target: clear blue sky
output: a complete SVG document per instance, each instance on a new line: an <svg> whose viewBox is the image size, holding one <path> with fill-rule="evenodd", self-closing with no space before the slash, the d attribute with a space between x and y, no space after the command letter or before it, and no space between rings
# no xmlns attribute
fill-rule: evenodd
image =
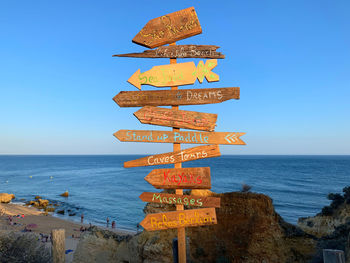
<svg viewBox="0 0 350 263"><path fill-rule="evenodd" d="M168 129L159 127L140 124L132 114L137 108L121 108L111 100L121 90L136 90L126 81L139 67L143 72L153 66L170 63L168 59L148 59L112 58L113 54L142 51L146 49L130 41L144 25L150 19L194 5L203 30L202 34L178 42L178 44L212 44L221 46L220 51L226 55L226 59L220 60L214 71L220 75L220 82L197 84L193 88L228 87L240 86L242 99L211 105L181 107L185 109L219 114L216 131L247 132L242 138L247 146L221 146L222 152L228 154L350 154L350 2L345 0L329 1L320 0L268 1L255 0L237 1L87 1L26 1L0 1L0 154L93 154L154 153L169 152L173 147L169 144L121 143L111 134L120 129Z"/></svg>

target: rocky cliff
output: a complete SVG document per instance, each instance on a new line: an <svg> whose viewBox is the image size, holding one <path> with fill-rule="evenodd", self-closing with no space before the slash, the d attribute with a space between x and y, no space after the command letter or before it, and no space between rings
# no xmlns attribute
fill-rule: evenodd
<svg viewBox="0 0 350 263"><path fill-rule="evenodd" d="M11 202L11 200L15 198L14 194L2 193L0 193L0 203L7 203Z"/></svg>
<svg viewBox="0 0 350 263"><path fill-rule="evenodd" d="M211 226L186 228L186 234L189 240L191 262L245 262L249 263L262 262L270 263L311 262L317 251L318 242L317 238L286 222L275 212L271 199L265 195L253 193L235 193L214 194L214 196L221 197L221 207L216 209L218 224ZM84 236L79 244L74 257L74 262L150 262L173 262L172 251L172 241L176 236L176 230L169 230L150 232L144 231L136 236L119 236L107 231L94 230ZM155 204L146 204L145 213L154 213L169 210L174 210L174 207Z"/></svg>

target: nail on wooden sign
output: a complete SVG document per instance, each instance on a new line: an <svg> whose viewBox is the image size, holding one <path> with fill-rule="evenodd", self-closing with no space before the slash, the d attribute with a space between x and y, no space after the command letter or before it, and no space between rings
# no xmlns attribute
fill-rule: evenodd
<svg viewBox="0 0 350 263"><path fill-rule="evenodd" d="M161 143L177 143L200 144L215 144L238 145L245 145L245 142L239 138L246 133L240 132L206 132L184 131L175 131L177 132L169 131L140 130L120 130L113 134L119 140L125 142L138 142Z"/></svg>
<svg viewBox="0 0 350 263"><path fill-rule="evenodd" d="M197 209L178 211L162 213L148 214L140 224L142 227L148 231L163 230L173 228L188 227L195 226L212 225L217 224L215 208L203 208L201 209Z"/></svg>
<svg viewBox="0 0 350 263"><path fill-rule="evenodd" d="M200 24L196 13L194 7L189 8L185 9L172 13L150 20L132 40L135 43L152 49L166 44L173 43L179 40L183 39L202 33L202 29Z"/></svg>
<svg viewBox="0 0 350 263"><path fill-rule="evenodd" d="M113 57L124 57L145 58L206 58L219 59L223 59L226 57L221 52L217 52L218 46L210 45L175 45L171 46L163 46L153 50L146 50L141 53L132 53L113 55Z"/></svg>
<svg viewBox="0 0 350 263"><path fill-rule="evenodd" d="M166 90L135 91L122 91L112 99L121 107L132 107L155 106L166 106L189 105L194 105L209 104L220 103L232 99L239 99L240 95L240 87L230 87L228 88L219 88L197 89Z"/></svg>
<svg viewBox="0 0 350 263"><path fill-rule="evenodd" d="M217 59L206 60L205 65L203 61L199 61L197 68L194 63L195 62L190 62L155 66L151 69L140 74L140 69L135 72L128 80L128 82L136 87L136 88L141 89L141 85L148 85L158 87L163 87L178 86L185 85L194 84L197 78L201 84L205 77L208 82L212 82L219 81L219 76L211 71L215 67L217 66Z"/></svg>
<svg viewBox="0 0 350 263"><path fill-rule="evenodd" d="M220 207L220 198L216 197L197 196L189 195L181 195L161 193L143 192L139 197L142 201L147 202L174 205L184 205L200 207Z"/></svg>
<svg viewBox="0 0 350 263"><path fill-rule="evenodd" d="M205 113L191 111L179 110L149 106L145 106L133 114L141 123L171 127L189 129L209 131L213 131L216 125L217 114Z"/></svg>
<svg viewBox="0 0 350 263"><path fill-rule="evenodd" d="M190 161L207 158L216 157L220 156L220 150L218 145L203 145L205 146L200 146L182 150L180 151L172 152L144 157L139 159L124 162L124 168L136 167L147 166L159 165L172 164Z"/></svg>
<svg viewBox="0 0 350 263"><path fill-rule="evenodd" d="M158 189L211 189L210 171L210 167L197 167L195 168L181 168L159 169L155 169L150 172L144 179L153 186Z"/></svg>

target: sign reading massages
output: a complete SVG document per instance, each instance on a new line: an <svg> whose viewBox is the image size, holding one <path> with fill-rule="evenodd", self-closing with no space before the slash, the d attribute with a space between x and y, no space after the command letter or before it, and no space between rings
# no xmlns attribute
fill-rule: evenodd
<svg viewBox="0 0 350 263"><path fill-rule="evenodd" d="M184 227L212 225L217 223L215 207L220 207L220 197L210 196L183 195L183 191L178 189L211 189L211 176L209 167L202 167L182 168L181 163L220 156L219 144L232 145L246 145L240 137L246 133L240 132L215 132L218 114L182 110L177 109L179 105L195 105L221 103L233 99L240 99L240 87L184 89L178 89L177 86L194 84L198 80L201 84L205 77L208 82L219 82L219 75L212 71L218 64L218 60L226 57L216 50L220 47L212 45L176 45L175 42L201 33L202 29L194 8L190 7L179 11L150 20L133 39L134 43L150 48L157 48L139 53L131 53L112 55L116 57L152 58L170 58L172 63L165 65L155 65L144 72L135 71L127 81L140 90L136 91L122 91L112 99L121 107L142 107L133 114L143 124L172 127L173 131L155 130L137 130L121 129L113 134L121 142L171 143L175 144L173 152L164 153L146 156L135 160L129 160L124 163L124 168L174 164L176 168L153 169L144 179L157 189L176 189L176 194L143 192L140 196L141 201L171 205L176 205L177 211L152 214L148 214L140 224L147 230L151 231L178 228L179 248L179 256L180 262L186 262L186 256L184 251L185 237ZM210 58L206 60L200 60L197 65L193 62L176 63L176 58ZM206 144L186 149L181 149L178 144ZM164 89L158 90L141 90L142 85L152 86ZM183 210L183 205L200 208L200 209ZM178 129L189 129L198 131L183 131ZM164 108L159 106L172 106L172 108Z"/></svg>

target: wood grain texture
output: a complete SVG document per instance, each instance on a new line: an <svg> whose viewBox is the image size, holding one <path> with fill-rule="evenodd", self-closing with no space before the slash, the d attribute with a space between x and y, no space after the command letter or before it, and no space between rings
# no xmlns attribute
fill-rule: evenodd
<svg viewBox="0 0 350 263"><path fill-rule="evenodd" d="M179 263L185 263L187 262L186 257L187 253L186 252L186 238L185 227L180 227L177 229L178 235L178 247ZM182 150L181 149L181 144L177 143L173 143L173 150L174 152ZM176 210L180 211L184 210L184 206L180 204L179 204L177 205L176 206ZM183 189L175 189L175 193L178 195L183 195ZM175 163L173 168L182 168L182 163ZM178 60L174 59L170 59L170 64L176 64ZM173 111L174 110L179 110L179 107L175 105L176 106L172 106ZM178 86L174 86L170 88L172 89L170 90L178 90ZM179 128L173 127L173 132L176 132L180 130ZM169 44L170 46L174 46L176 45L175 41L174 43Z"/></svg>
<svg viewBox="0 0 350 263"><path fill-rule="evenodd" d="M165 106L188 105L194 105L209 104L220 103L227 100L234 99L239 99L240 95L240 87L231 87L227 88L219 88L197 89L166 90L135 91L122 91L112 99L121 107L132 107L155 106Z"/></svg>
<svg viewBox="0 0 350 263"><path fill-rule="evenodd" d="M197 167L195 168L179 168L159 169L155 169L150 172L144 179L153 186L158 189L211 189L210 171L210 167Z"/></svg>
<svg viewBox="0 0 350 263"><path fill-rule="evenodd" d="M219 76L211 71L215 67L217 66L217 59L209 59L205 63L201 60L196 67L194 62L190 62L173 64L154 66L149 70L141 73L139 68L128 80L128 82L137 88L141 90L141 85L148 85L158 87L167 87L187 85L194 84L197 78L201 84L205 77L208 82L212 82L219 81Z"/></svg>
<svg viewBox="0 0 350 263"><path fill-rule="evenodd" d="M163 165L168 164L172 164L208 158L221 156L220 150L218 145L203 145L205 146L200 146L186 149L178 151L149 156L130 161L124 162L124 167L126 168L146 166Z"/></svg>
<svg viewBox="0 0 350 263"><path fill-rule="evenodd" d="M202 33L202 29L200 24L196 13L194 7L191 7L150 20L133 39L132 41L137 44L150 48L154 48L196 35Z"/></svg>
<svg viewBox="0 0 350 263"><path fill-rule="evenodd" d="M65 261L65 229L53 229L51 232L52 241L51 239L52 244L51 248L52 252L53 263L64 263Z"/></svg>
<svg viewBox="0 0 350 263"><path fill-rule="evenodd" d="M143 192L139 197L142 201L147 202L165 204L177 204L193 206L200 207L220 207L220 198L216 197L197 196L189 195L181 195L161 193Z"/></svg>
<svg viewBox="0 0 350 263"><path fill-rule="evenodd" d="M216 124L217 118L217 114L205 113L191 111L179 110L149 106L145 106L133 114L141 123L171 127L181 128L198 130L209 131L214 131Z"/></svg>
<svg viewBox="0 0 350 263"><path fill-rule="evenodd" d="M113 134L119 140L125 142L138 142L161 143L177 143L200 144L215 144L238 145L245 145L245 142L239 138L246 133L240 132L207 132L185 131L177 131L173 132L169 131L139 130L120 130Z"/></svg>
<svg viewBox="0 0 350 263"><path fill-rule="evenodd" d="M215 51L220 47L213 45L177 45L175 46L163 46L153 50L146 50L141 53L133 53L121 54L113 55L113 57L123 57L144 58L205 58L220 59L224 59L225 55L220 52Z"/></svg>
<svg viewBox="0 0 350 263"><path fill-rule="evenodd" d="M200 209L196 209L170 212L162 213L148 214L140 224L145 230L150 231L170 229L170 228L189 227L200 226L217 224L215 208L204 208Z"/></svg>

